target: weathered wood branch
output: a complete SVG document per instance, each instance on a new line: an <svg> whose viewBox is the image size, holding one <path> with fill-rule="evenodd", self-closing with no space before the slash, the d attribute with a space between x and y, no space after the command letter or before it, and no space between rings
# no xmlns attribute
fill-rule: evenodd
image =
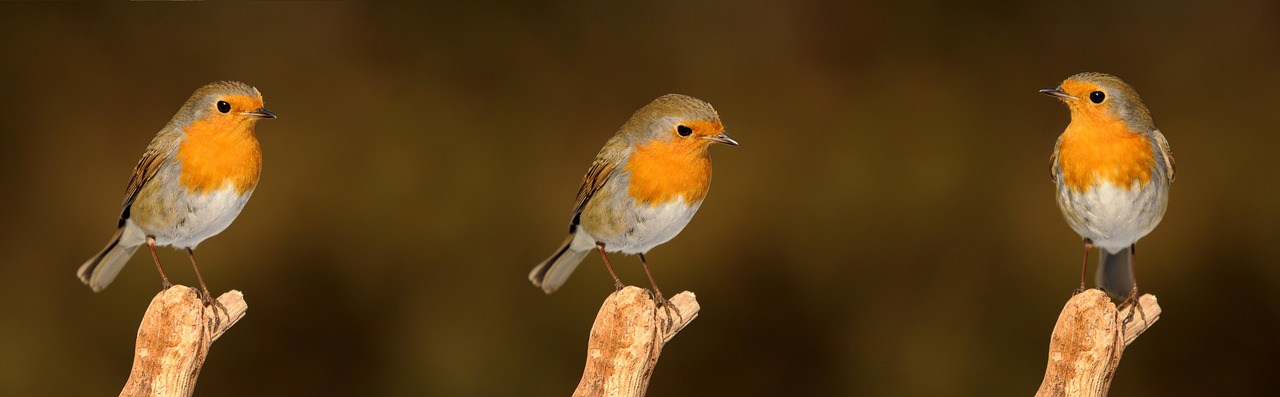
<svg viewBox="0 0 1280 397"><path fill-rule="evenodd" d="M1076 295L1069 300L1061 313L1052 334L1047 369L1036 397L1083 397L1106 396L1124 349L1160 318L1161 310L1155 296L1147 294L1140 297L1137 311L1132 305L1121 312L1105 293L1094 288Z"/></svg>
<svg viewBox="0 0 1280 397"><path fill-rule="evenodd" d="M574 394L575 397L597 396L628 397L645 395L649 382L663 346L698 315L700 308L693 293L685 291L670 299L672 307L670 318L665 309L658 308L646 290L636 287L627 287L610 295L604 303L597 316L590 334L586 364L582 378Z"/></svg>
<svg viewBox="0 0 1280 397"><path fill-rule="evenodd" d="M141 322L136 340L134 361L130 377L119 396L192 396L198 375L212 343L245 315L248 308L241 292L234 290L223 294L217 300L226 307L226 314L204 306L195 289L178 284L159 293L151 302Z"/></svg>

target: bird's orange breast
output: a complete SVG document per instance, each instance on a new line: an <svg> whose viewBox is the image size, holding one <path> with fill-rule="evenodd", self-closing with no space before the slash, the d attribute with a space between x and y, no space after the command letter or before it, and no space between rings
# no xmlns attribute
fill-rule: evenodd
<svg viewBox="0 0 1280 397"><path fill-rule="evenodd" d="M1074 191L1084 192L1103 182L1109 182L1118 187L1129 188L1136 180L1142 186L1150 181L1155 160L1150 140L1144 135L1130 131L1122 120L1078 120L1074 118L1063 134L1058 150L1058 161L1062 171L1063 182Z"/></svg>
<svg viewBox="0 0 1280 397"><path fill-rule="evenodd" d="M253 132L252 123L237 122L236 120L204 120L194 122L185 129L186 137L179 147L176 158L181 164L180 182L190 192L198 191L209 192L223 188L229 182L240 194L253 189L257 184L261 167L261 153L259 144Z"/></svg>
<svg viewBox="0 0 1280 397"><path fill-rule="evenodd" d="M701 201L707 194L711 176L711 164L706 143L685 139L675 139L668 141L656 141L636 146L628 160L625 170L629 172L630 178L628 193L638 202L650 204L662 204L681 196L686 203L691 205Z"/></svg>

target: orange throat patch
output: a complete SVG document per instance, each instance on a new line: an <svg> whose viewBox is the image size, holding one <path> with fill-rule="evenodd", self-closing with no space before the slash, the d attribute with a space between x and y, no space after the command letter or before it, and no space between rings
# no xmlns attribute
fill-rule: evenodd
<svg viewBox="0 0 1280 397"><path fill-rule="evenodd" d="M637 202L651 205L664 204L681 196L686 204L692 205L701 201L707 194L711 176L711 163L709 158L707 141L699 139L695 140L676 139L669 141L656 141L636 146L628 160L625 170L629 172L630 182L628 192Z"/></svg>
<svg viewBox="0 0 1280 397"><path fill-rule="evenodd" d="M197 191L208 193L223 188L229 184L241 194L253 189L257 184L261 168L261 151L253 130L253 122L236 122L232 120L221 122L204 120L194 122L185 129L186 137L179 147L176 157L181 165L180 181L189 193Z"/></svg>
<svg viewBox="0 0 1280 397"><path fill-rule="evenodd" d="M1130 131L1122 120L1105 120L1093 117L1080 118L1073 115L1073 119L1063 134L1058 149L1058 162L1062 172L1063 182L1074 191L1085 192L1103 182L1109 182L1118 187L1128 189L1136 182L1143 186L1150 181L1155 161L1150 140L1144 135Z"/></svg>

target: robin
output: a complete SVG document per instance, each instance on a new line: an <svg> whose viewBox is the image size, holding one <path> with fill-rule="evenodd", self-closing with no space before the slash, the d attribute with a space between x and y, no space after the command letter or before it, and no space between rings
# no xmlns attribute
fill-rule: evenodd
<svg viewBox="0 0 1280 397"><path fill-rule="evenodd" d="M1089 251L1095 246L1101 248L1096 283L1101 289L1118 298L1126 298L1125 303L1135 303L1138 295L1135 254L1136 242L1154 229L1164 215L1176 167L1166 138L1157 128L1147 109L1134 89L1117 77L1101 73L1081 73L1069 77L1057 87L1041 89L1041 93L1057 98L1066 103L1070 111L1071 121L1059 138L1051 158L1051 176L1058 189L1057 202L1067 222L1084 239L1085 253L1079 291L1083 291Z"/></svg>
<svg viewBox="0 0 1280 397"><path fill-rule="evenodd" d="M614 281L615 290L624 287L610 263L607 251L638 255L653 288L658 306L670 307L652 277L645 255L651 249L674 238L689 222L707 196L712 170L708 146L715 143L737 146L738 142L727 135L716 111L706 102L686 95L668 94L658 98L637 111L601 149L583 179L571 217L568 237L552 255L533 269L529 276L532 283L550 294L560 287L589 252L594 249L600 253Z"/></svg>
<svg viewBox="0 0 1280 397"><path fill-rule="evenodd" d="M261 170L261 151L253 129L259 120L276 118L275 114L263 107L263 98L257 89L241 82L226 81L211 83L197 90L153 139L136 166L127 186L116 232L104 249L81 266L78 271L79 278L97 293L108 286L139 247L146 243L159 272L165 289L172 286L164 271L156 252L157 245L184 249L188 253L200 284L205 305L215 304L197 266L193 251L198 244L226 229L239 213L255 189Z"/></svg>

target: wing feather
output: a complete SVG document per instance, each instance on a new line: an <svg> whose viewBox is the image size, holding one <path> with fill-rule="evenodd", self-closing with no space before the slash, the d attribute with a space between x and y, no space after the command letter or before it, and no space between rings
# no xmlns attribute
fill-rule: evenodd
<svg viewBox="0 0 1280 397"><path fill-rule="evenodd" d="M1152 134L1155 142L1162 155L1165 165L1168 170L1168 178L1169 182L1174 182L1176 171L1176 163L1172 155L1169 143L1163 134L1158 129Z"/></svg>
<svg viewBox="0 0 1280 397"><path fill-rule="evenodd" d="M1059 174L1060 170L1059 159L1059 151L1061 146L1062 140L1061 134L1055 144L1054 150L1051 155L1050 159L1051 167L1049 173L1052 181L1057 182L1059 181Z"/></svg>
<svg viewBox="0 0 1280 397"><path fill-rule="evenodd" d="M579 216L589 201L612 177L617 167L617 163L612 161L597 158L584 176L582 184L578 192L573 213L573 218L572 225L577 225L579 220Z"/></svg>
<svg viewBox="0 0 1280 397"><path fill-rule="evenodd" d="M120 216L118 226L122 228L130 217L131 208L143 188L157 175L168 157L164 155L165 151L159 150L153 143L143 155L135 167L126 188Z"/></svg>

